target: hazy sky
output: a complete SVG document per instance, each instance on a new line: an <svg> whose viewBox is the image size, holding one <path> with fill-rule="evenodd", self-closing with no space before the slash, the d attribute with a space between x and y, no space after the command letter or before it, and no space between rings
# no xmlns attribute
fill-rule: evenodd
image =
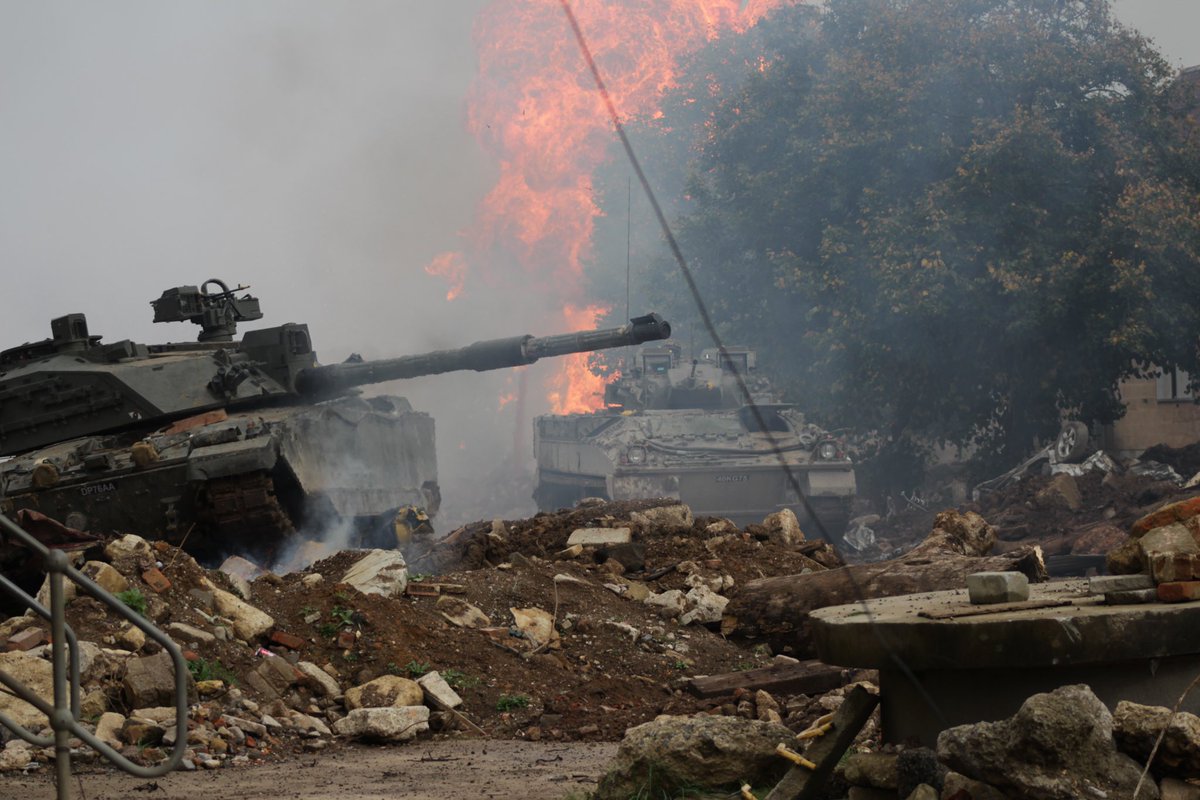
<svg viewBox="0 0 1200 800"><path fill-rule="evenodd" d="M92 334L143 341L191 340L194 326L152 326L150 302L165 288L216 278L251 284L267 315L261 324L308 322L323 360L340 360L353 350L375 357L467 343L477 338L552 331L529 329L540 316L521 285L472 295L456 304L443 301L446 286L421 270L437 253L453 249L496 170L464 129L464 95L476 68L470 23L486 0L356 0L256 0L236 3L109 0L103 3L0 0L0 262L4 279L0 348L48 337L50 317L76 311L87 313ZM1150 35L1175 65L1200 65L1200 3L1195 0L1117 0L1119 17ZM457 458L481 460L465 442L480 437L458 418L454 399L477 394L496 398L508 378L471 376L405 386L419 407L437 407L444 470ZM488 428L495 442L511 441L513 424L474 420Z"/></svg>

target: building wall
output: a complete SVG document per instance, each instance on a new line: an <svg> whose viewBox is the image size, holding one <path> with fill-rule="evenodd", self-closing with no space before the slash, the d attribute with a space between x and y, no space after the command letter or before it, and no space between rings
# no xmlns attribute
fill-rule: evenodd
<svg viewBox="0 0 1200 800"><path fill-rule="evenodd" d="M1176 376L1174 385L1169 376L1128 380L1120 384L1119 393L1126 406L1126 415L1105 430L1107 449L1125 452L1140 451L1157 444L1180 447L1200 441L1200 408L1186 391L1186 374Z"/></svg>

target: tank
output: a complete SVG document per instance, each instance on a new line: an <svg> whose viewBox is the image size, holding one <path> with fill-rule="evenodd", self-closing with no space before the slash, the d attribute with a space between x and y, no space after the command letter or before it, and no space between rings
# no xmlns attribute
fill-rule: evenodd
<svg viewBox="0 0 1200 800"><path fill-rule="evenodd" d="M30 508L79 531L133 533L178 544L209 563L236 552L269 562L300 534L339 533L347 546L390 546L437 514L439 502L433 419L398 396L363 397L357 386L459 370L491 370L533 363L541 358L665 339L671 327L656 314L639 317L618 328L543 337L524 335L480 342L461 348L366 362L356 355L341 364L319 365L305 324L291 323L250 331L235 340L238 323L262 318L259 300L216 279L170 289L152 302L155 322L192 322L202 328L197 342L147 345L126 340L108 344L89 332L84 314L70 314L51 320L52 338L0 351L0 457L0 510L7 514Z"/></svg>
<svg viewBox="0 0 1200 800"><path fill-rule="evenodd" d="M784 508L792 508L809 534L818 530L788 479L770 443L774 440L827 534L839 541L849 519L856 488L854 467L837 438L806 420L797 408L779 401L768 381L757 373L755 351L745 347L703 350L698 358L684 363L679 345L668 343L638 349L633 367L605 387L605 409L593 413L540 416L533 421L537 469L534 500L542 511L569 506L586 496L618 500L655 497L677 497L699 515L727 518L744 525ZM742 374L767 431L742 399L733 370Z"/></svg>

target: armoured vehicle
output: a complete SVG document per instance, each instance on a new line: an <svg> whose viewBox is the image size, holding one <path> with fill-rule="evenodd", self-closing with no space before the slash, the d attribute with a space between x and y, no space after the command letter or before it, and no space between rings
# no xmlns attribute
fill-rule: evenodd
<svg viewBox="0 0 1200 800"><path fill-rule="evenodd" d="M779 402L766 379L757 374L755 351L742 347L703 350L699 358L683 364L679 345L667 343L639 349L633 369L606 387L604 410L586 414L540 416L534 421L537 474L534 499L542 510L569 506L583 497L596 496L615 500L665 496L679 498L700 515L724 517L744 525L786 507L792 509L811 533L812 523L771 446L773 440L828 535L839 539L849 518L856 487L853 465L834 436L808 422L796 408ZM733 370L742 374L767 431L743 400Z"/></svg>
<svg viewBox="0 0 1200 800"><path fill-rule="evenodd" d="M395 537L435 514L439 506L433 420L400 397L361 397L355 386L458 370L490 370L532 363L540 358L657 340L669 336L669 325L656 315L641 316L618 328L538 338L528 335L478 342L463 348L371 361L352 356L344 364L318 365L306 325L292 323L251 331L235 341L237 323L263 317L257 299L214 279L200 285L172 288L152 303L155 322L189 321L202 327L198 342L148 345L125 340L106 345L89 332L84 314L70 314L51 320L52 338L0 352L0 456L13 456L0 464L0 511L34 509L74 529L138 534L179 544L207 561L236 552L269 560L294 533L341 528L349 533L345 543L396 546Z"/></svg>

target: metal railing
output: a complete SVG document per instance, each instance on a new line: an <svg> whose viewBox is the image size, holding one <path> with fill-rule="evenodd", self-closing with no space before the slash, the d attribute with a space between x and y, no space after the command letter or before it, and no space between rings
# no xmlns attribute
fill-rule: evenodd
<svg viewBox="0 0 1200 800"><path fill-rule="evenodd" d="M0 514L0 538L11 538L41 558L49 578L50 608L46 608L7 578L0 574L0 589L27 604L34 613L50 622L54 703L50 704L1 669L0 683L16 696L46 715L54 735L40 737L0 712L0 724L14 732L21 739L37 747L54 747L58 800L68 800L71 771L69 743L72 735L94 749L119 768L137 777L157 777L178 768L187 747L187 666L179 647L165 634L106 590L71 566L69 557L63 551L47 547L4 516ZM133 763L85 728L80 722L79 683L79 644L65 617L65 578L69 578L82 590L142 631L166 650L173 661L175 674L176 739L170 755L163 763L147 767Z"/></svg>

